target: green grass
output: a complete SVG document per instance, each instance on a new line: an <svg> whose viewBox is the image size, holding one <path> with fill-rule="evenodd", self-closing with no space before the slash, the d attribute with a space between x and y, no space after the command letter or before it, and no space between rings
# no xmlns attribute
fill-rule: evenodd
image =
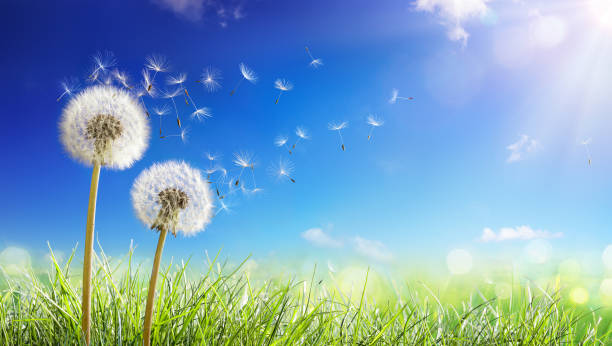
<svg viewBox="0 0 612 346"><path fill-rule="evenodd" d="M253 280L243 266L225 267L215 258L198 274L188 273L188 264L168 265L160 274L152 335L153 344L254 345L282 345L305 344L329 345L352 344L364 345L379 344L451 345L464 344L522 345L583 344L603 345L612 343L610 320L603 312L574 307L563 301L559 292L535 291L530 286L516 287L509 298L497 299L478 290L468 295L459 303L444 302L425 284L406 284L404 288L389 288L387 295L370 296L367 290L369 271L364 279L364 285L350 295L342 293L333 275L327 280L315 280L315 271L308 280L301 281L273 278ZM70 265L74 257L74 250L67 262L60 265L51 252L53 268L45 276L30 271L18 276L5 274L0 295L0 345L69 345L82 343L80 332L80 278L72 273ZM112 261L100 250L94 260L94 278L92 284L92 345L132 345L141 343L143 319L149 273L140 265L134 264L131 250L122 261Z"/></svg>

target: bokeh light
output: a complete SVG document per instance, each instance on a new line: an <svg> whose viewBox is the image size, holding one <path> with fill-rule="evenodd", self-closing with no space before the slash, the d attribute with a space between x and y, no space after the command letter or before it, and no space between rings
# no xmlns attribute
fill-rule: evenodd
<svg viewBox="0 0 612 346"><path fill-rule="evenodd" d="M589 294L587 290L585 288L581 287L577 287L573 289L572 289L570 293L570 297L571 301L577 304L581 305L586 303L589 299Z"/></svg>
<svg viewBox="0 0 612 346"><path fill-rule="evenodd" d="M448 253L447 258L447 265L449 270L451 274L456 275L462 275L470 272L472 268L473 262L471 254L467 251L463 249L453 249Z"/></svg>

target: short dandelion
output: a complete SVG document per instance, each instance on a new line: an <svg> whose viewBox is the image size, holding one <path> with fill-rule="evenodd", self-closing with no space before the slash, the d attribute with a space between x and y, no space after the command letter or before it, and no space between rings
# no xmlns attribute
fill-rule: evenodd
<svg viewBox="0 0 612 346"><path fill-rule="evenodd" d="M279 160L279 162L270 166L269 170L271 174L279 179L287 179L294 183L296 182L292 175L294 167L292 162L281 157Z"/></svg>
<svg viewBox="0 0 612 346"><path fill-rule="evenodd" d="M311 61L310 60L309 66L310 66L316 69L317 68L323 65L323 63L322 59L318 58L315 59L311 53L309 48L306 45L305 49Z"/></svg>
<svg viewBox="0 0 612 346"><path fill-rule="evenodd" d="M342 133L341 135L341 130L347 127L348 126L348 122L346 121L339 123L331 123L328 125L328 129L332 131L337 131L340 137L341 143L341 147L344 152L345 150L345 146L343 140Z"/></svg>
<svg viewBox="0 0 612 346"><path fill-rule="evenodd" d="M176 237L177 231L186 236L192 236L203 230L212 219L214 206L211 192L207 183L201 176L200 171L183 162L169 161L162 163L158 163L145 170L137 177L131 190L132 203L137 217L148 227L159 232L159 237L149 284L145 314L143 333L143 345L147 346L151 345L151 336L155 290L164 244L169 231Z"/></svg>
<svg viewBox="0 0 612 346"><path fill-rule="evenodd" d="M276 99L275 104L278 104L279 101L281 96L282 96L283 92L291 91L293 87L292 83L286 80L282 79L277 79L274 84L275 88L279 90L279 93Z"/></svg>
<svg viewBox="0 0 612 346"><path fill-rule="evenodd" d="M368 135L368 139L369 141L372 137L373 130L377 127L379 127L383 125L384 123L384 121L378 118L374 115L370 114L367 118L367 123L371 128Z"/></svg>
<svg viewBox="0 0 612 346"><path fill-rule="evenodd" d="M148 70L154 72L152 77L149 82L147 86L147 91L151 90L156 77L158 73L163 72L167 72L168 68L167 60L163 56L159 55L151 55L146 58L145 67Z"/></svg>
<svg viewBox="0 0 612 346"><path fill-rule="evenodd" d="M208 92L212 92L216 91L221 88L220 82L222 78L220 70L212 67L207 67L202 73L200 80L196 81L202 84L208 91Z"/></svg>
<svg viewBox="0 0 612 346"><path fill-rule="evenodd" d="M73 77L69 77L71 78L67 78L60 82L60 85L62 92L56 101L58 102L64 97L68 96L68 97L73 95L79 88L79 84L78 79L77 79Z"/></svg>
<svg viewBox="0 0 612 346"><path fill-rule="evenodd" d="M59 125L60 139L66 151L75 159L84 164L93 166L86 226L86 235L84 251L82 313L82 329L86 344L90 343L92 260L93 256L94 224L98 186L101 166L105 166L112 169L126 169L142 157L148 145L150 130L144 111L134 96L126 91L112 86L97 85L85 89L74 97L70 101L63 111Z"/></svg>
<svg viewBox="0 0 612 346"><path fill-rule="evenodd" d="M392 89L392 95L388 102L391 104L395 104L398 100L412 100L415 98L411 97L405 97L399 96L399 92L398 89Z"/></svg>
<svg viewBox="0 0 612 346"><path fill-rule="evenodd" d="M588 162L588 166L591 167L591 156L589 148L589 145L593 139L589 138L579 143L584 146L586 153Z"/></svg>
<svg viewBox="0 0 612 346"><path fill-rule="evenodd" d="M296 142L292 145L292 149L295 149L297 144L302 140L307 140L310 138L306 130L302 127L298 126L296 129L295 133L298 138L297 138Z"/></svg>
<svg viewBox="0 0 612 346"><path fill-rule="evenodd" d="M230 92L230 96L234 94L240 85L244 80L246 80L254 84L257 80L257 77L253 70L252 70L243 63L240 63L239 68L241 73L241 77L240 81L236 84L235 88Z"/></svg>

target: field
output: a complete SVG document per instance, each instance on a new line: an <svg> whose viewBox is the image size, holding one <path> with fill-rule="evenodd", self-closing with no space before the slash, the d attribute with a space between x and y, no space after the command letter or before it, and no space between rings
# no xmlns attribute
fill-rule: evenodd
<svg viewBox="0 0 612 346"><path fill-rule="evenodd" d="M420 281L408 280L402 285L366 269L362 286L351 290L344 289L340 278L331 271L324 273L314 267L310 278L303 280L281 278L255 278L250 274L248 259L238 265L223 264L216 257L209 260L204 270L189 270L196 266L189 263L167 264L161 273L155 310L152 338L154 344L257 345L314 344L322 345L343 344L415 344L419 345L494 344L530 345L559 344L582 344L605 345L612 340L611 314L605 309L591 309L574 305L567 301L562 290L544 289L535 285L516 283L501 297L496 296L495 290L483 288L466 292L460 287L445 287L443 295L434 293L440 289ZM0 345L61 345L82 343L80 329L80 282L77 268L71 269L75 253L60 264L51 251L51 267L46 275L29 270L18 275L3 273L0 310ZM93 284L92 345L133 345L141 343L144 308L147 292L148 269L135 262L131 250L121 259L109 259L102 250L97 252Z"/></svg>

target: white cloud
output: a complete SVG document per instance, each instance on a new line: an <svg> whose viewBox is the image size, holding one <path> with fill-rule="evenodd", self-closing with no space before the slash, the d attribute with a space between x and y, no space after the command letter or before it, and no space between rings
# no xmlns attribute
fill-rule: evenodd
<svg viewBox="0 0 612 346"><path fill-rule="evenodd" d="M201 19L205 11L205 0L151 0L162 8L170 10L176 14L180 16L184 17L190 20L196 21Z"/></svg>
<svg viewBox="0 0 612 346"><path fill-rule="evenodd" d="M329 235L325 233L322 229L318 228L311 228L301 233L301 237L303 238L312 244L319 247L326 247L337 248L343 246L342 242L333 238Z"/></svg>
<svg viewBox="0 0 612 346"><path fill-rule="evenodd" d="M479 241L486 242L498 242L510 240L520 240L543 239L559 238L563 236L562 232L553 233L543 230L535 230L528 226L520 226L513 228L509 227L501 228L498 233L497 233L490 228L484 228Z"/></svg>
<svg viewBox="0 0 612 346"><path fill-rule="evenodd" d="M442 24L447 27L447 34L449 38L454 41L460 41L465 45L469 37L469 33L463 28L463 23L471 19L484 16L489 10L487 3L490 0L416 0L415 5L417 10L436 14L440 19Z"/></svg>
<svg viewBox="0 0 612 346"><path fill-rule="evenodd" d="M506 162L511 163L519 161L524 159L525 155L534 151L539 148L540 145L539 142L532 138L524 134L520 136L518 141L505 147L510 151L510 154L506 161Z"/></svg>
<svg viewBox="0 0 612 346"><path fill-rule="evenodd" d="M354 246L354 250L358 253L364 256L380 261L390 261L393 257L391 253L388 249L383 243L379 241L365 239L357 235L353 240Z"/></svg>
<svg viewBox="0 0 612 346"><path fill-rule="evenodd" d="M224 27L228 25L228 19L239 20L245 17L244 8L241 0L232 1L204 0L152 0L152 2L158 5L162 8L173 12L179 16L194 21L198 21L204 19L204 17L216 17L220 25Z"/></svg>

